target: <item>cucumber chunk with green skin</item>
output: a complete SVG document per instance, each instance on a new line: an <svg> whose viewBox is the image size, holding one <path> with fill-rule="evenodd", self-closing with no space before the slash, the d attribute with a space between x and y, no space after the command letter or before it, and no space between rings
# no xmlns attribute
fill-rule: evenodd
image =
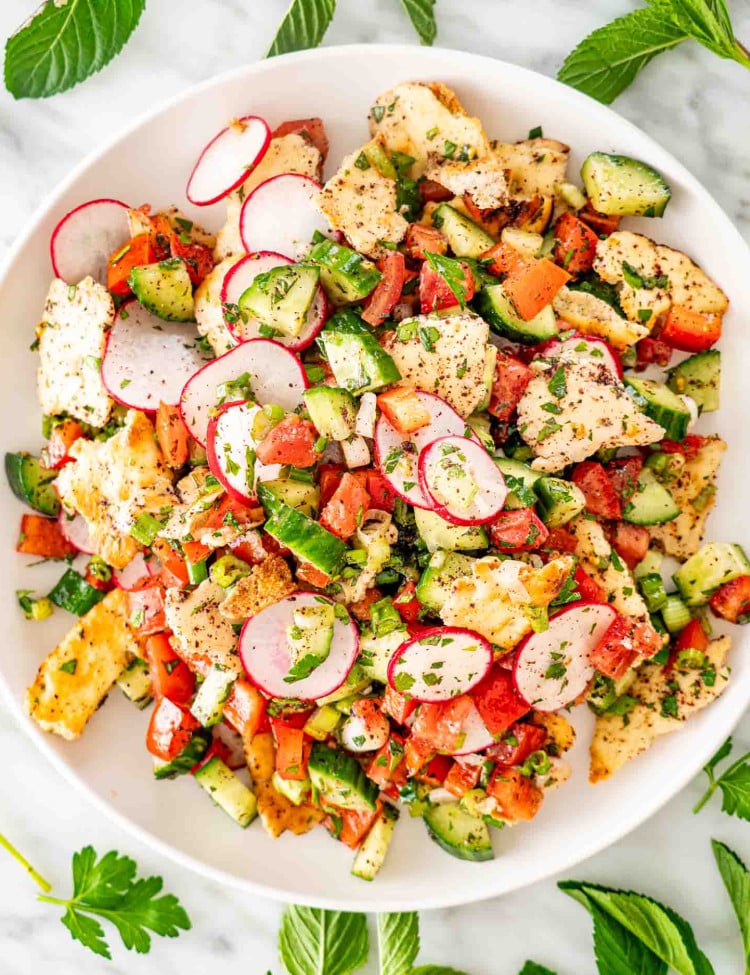
<svg viewBox="0 0 750 975"><path fill-rule="evenodd" d="M309 798L311 791L311 782L309 778L298 780L285 779L278 772L274 772L272 778L272 784L275 790L290 801L294 806L299 806Z"/></svg>
<svg viewBox="0 0 750 975"><path fill-rule="evenodd" d="M154 776L158 779L171 779L190 772L193 767L201 760L206 753L212 741L211 731L199 728L177 756L170 761L157 764L154 768Z"/></svg>
<svg viewBox="0 0 750 975"><path fill-rule="evenodd" d="M194 303L191 279L185 261L179 258L171 258L158 263L134 267L128 276L128 284L141 305L153 314L166 321L185 322L194 320Z"/></svg>
<svg viewBox="0 0 750 975"><path fill-rule="evenodd" d="M636 378L628 375L624 377L624 383L631 391L632 397L641 410L654 421L664 428L666 439L682 441L687 434L691 415L682 399L665 385L654 380Z"/></svg>
<svg viewBox="0 0 750 975"><path fill-rule="evenodd" d="M445 236L449 246L456 257L478 258L488 250L493 247L495 243L494 239L477 224L467 216L448 204L444 203L436 208L432 216L433 226L440 229Z"/></svg>
<svg viewBox="0 0 750 975"><path fill-rule="evenodd" d="M435 612L439 612L451 591L453 583L456 579L472 576L472 567L477 559L452 551L438 550L433 553L427 566L423 571L416 588L416 594L419 601L424 607Z"/></svg>
<svg viewBox="0 0 750 975"><path fill-rule="evenodd" d="M542 475L527 465L511 458L495 458L495 462L503 475L509 492L506 497L504 506L505 510L511 510L533 506L537 499L533 487Z"/></svg>
<svg viewBox="0 0 750 975"><path fill-rule="evenodd" d="M5 453L5 471L10 488L16 497L40 513L54 517L60 513L60 501L53 487L57 472L44 468L38 459L27 453Z"/></svg>
<svg viewBox="0 0 750 975"><path fill-rule="evenodd" d="M206 728L211 727L216 724L222 719L224 706L229 696L236 678L221 667L214 667L209 672L201 685L190 707L191 714Z"/></svg>
<svg viewBox="0 0 750 975"><path fill-rule="evenodd" d="M72 613L79 617L84 615L95 605L103 599L106 593L92 586L77 572L70 567L63 575L47 596L55 605Z"/></svg>
<svg viewBox="0 0 750 975"><path fill-rule="evenodd" d="M635 490L622 509L622 519L633 524L646 526L661 524L675 519L680 514L680 509L667 489L659 482L651 469L644 467L639 476Z"/></svg>
<svg viewBox="0 0 750 975"><path fill-rule="evenodd" d="M683 599L688 606L698 606L706 604L713 593L721 586L741 576L750 574L750 562L741 546L737 544L712 542L704 545L673 574L673 579Z"/></svg>
<svg viewBox="0 0 750 975"><path fill-rule="evenodd" d="M289 549L300 559L332 577L337 576L343 564L347 546L342 540L302 513L279 501L278 506L264 526L267 533Z"/></svg>
<svg viewBox="0 0 750 975"><path fill-rule="evenodd" d="M128 666L124 668L117 680L117 684L127 698L142 710L152 702L152 683L148 665L145 660L135 657Z"/></svg>
<svg viewBox="0 0 750 975"><path fill-rule="evenodd" d="M310 418L317 430L322 436L335 441L344 441L355 433L358 406L354 398L348 390L335 387L320 386L307 390L303 395Z"/></svg>
<svg viewBox="0 0 750 975"><path fill-rule="evenodd" d="M414 512L417 529L428 550L432 552L442 549L453 551L474 551L487 548L489 543L486 530L480 525L461 526L450 523L434 512L425 509L415 508Z"/></svg>
<svg viewBox="0 0 750 975"><path fill-rule="evenodd" d="M290 670L288 676L283 679L291 685L296 681L306 677L328 658L333 640L335 617L333 605L327 603L321 603L315 606L302 606L293 610L293 622L287 629L287 637L290 650Z"/></svg>
<svg viewBox="0 0 750 975"><path fill-rule="evenodd" d="M690 610L683 601L680 596L674 593L669 593L661 609L661 616L665 627L670 634L674 634L678 633L688 625L692 618Z"/></svg>
<svg viewBox="0 0 750 975"><path fill-rule="evenodd" d="M595 152L587 157L582 166L581 175L587 195L594 209L608 215L661 217L671 197L671 189L660 174L646 163L624 155Z"/></svg>
<svg viewBox="0 0 750 975"><path fill-rule="evenodd" d="M308 313L318 290L320 275L320 267L303 264L280 265L256 276L252 283L241 295L238 303L240 315L248 320L257 319L270 333L267 337L279 334L291 338L297 338L306 324Z"/></svg>
<svg viewBox="0 0 750 975"><path fill-rule="evenodd" d="M372 881L383 866L399 815L398 809L385 803L381 812L375 820L360 846L355 857L351 871L352 875L364 880Z"/></svg>
<svg viewBox="0 0 750 975"><path fill-rule="evenodd" d="M215 804L225 812L239 825L244 828L250 824L257 814L257 801L254 794L220 758L213 757L195 772L194 777L196 781L210 796Z"/></svg>
<svg viewBox="0 0 750 975"><path fill-rule="evenodd" d="M378 792L377 786L367 778L362 768L354 758L342 751L331 748L320 742L314 742L308 762L308 771L313 785L319 792L323 799L341 808L363 812L375 809Z"/></svg>
<svg viewBox="0 0 750 975"><path fill-rule="evenodd" d="M382 275L374 263L350 248L327 239L314 244L308 255L310 261L320 266L320 278L324 291L333 304L340 305L360 301L369 295L381 280Z"/></svg>
<svg viewBox="0 0 750 975"><path fill-rule="evenodd" d="M368 630L363 632L360 639L360 665L369 678L383 684L387 684L388 680L387 674L390 661L393 655L408 637L405 626L380 636L375 636Z"/></svg>
<svg viewBox="0 0 750 975"><path fill-rule="evenodd" d="M310 517L314 517L320 507L320 490L316 485L301 481L296 481L290 478L280 478L269 481L258 482L257 487L258 497L262 505L267 512L272 512L282 503L291 507Z"/></svg>
<svg viewBox="0 0 750 975"><path fill-rule="evenodd" d="M457 858L474 862L492 860L494 856L489 829L484 821L467 813L458 802L450 802L431 805L424 814L424 822L432 839L446 852Z"/></svg>
<svg viewBox="0 0 750 975"><path fill-rule="evenodd" d="M484 287L473 300L479 314L499 333L515 341L527 344L536 344L558 335L558 329L555 313L551 305L547 305L533 318L528 321L523 320L517 313L512 303L505 292L503 285L498 283Z"/></svg>
<svg viewBox="0 0 750 975"><path fill-rule="evenodd" d="M534 482L533 489L536 495L541 518L548 527L560 527L573 519L584 510L586 502L582 492L575 484L560 478L543 476Z"/></svg>
<svg viewBox="0 0 750 975"><path fill-rule="evenodd" d="M339 318L333 317L318 338L318 342L325 354L338 386L357 396L366 392L378 390L401 379L401 375L393 359L381 346L369 328L362 323L358 316L349 315Z"/></svg>
<svg viewBox="0 0 750 975"><path fill-rule="evenodd" d="M715 348L691 356L668 371L667 385L674 393L691 396L701 412L712 412L719 409L720 399L721 353Z"/></svg>

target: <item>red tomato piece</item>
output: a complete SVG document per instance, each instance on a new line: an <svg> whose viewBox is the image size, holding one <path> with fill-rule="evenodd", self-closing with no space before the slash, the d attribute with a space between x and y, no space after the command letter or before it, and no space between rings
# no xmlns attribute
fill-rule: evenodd
<svg viewBox="0 0 750 975"><path fill-rule="evenodd" d="M410 698L406 698L387 684L385 688L382 710L392 718L396 724L403 725L415 710L417 706L417 702Z"/></svg>
<svg viewBox="0 0 750 975"><path fill-rule="evenodd" d="M32 555L40 558L63 559L77 555L77 550L67 539L63 534L58 520L35 514L23 514L21 520L20 531L16 547L16 552Z"/></svg>
<svg viewBox="0 0 750 975"><path fill-rule="evenodd" d="M394 783L399 788L406 783L406 772L404 763L405 745L403 737L394 733L382 748L377 752L367 769L367 776L382 788L386 788L389 784Z"/></svg>
<svg viewBox="0 0 750 975"><path fill-rule="evenodd" d="M201 725L188 711L166 698L161 698L157 702L152 712L148 727L146 739L146 747L151 754L164 761L171 761L188 745L194 733Z"/></svg>
<svg viewBox="0 0 750 975"><path fill-rule="evenodd" d="M543 258L529 262L524 270L512 273L504 282L504 290L520 317L526 321L531 320L547 306L562 287L571 279L571 275L565 270L547 259Z"/></svg>
<svg viewBox="0 0 750 975"><path fill-rule="evenodd" d="M640 371L645 369L652 364L665 368L669 365L673 351L672 347L660 339L647 337L640 340L636 345L636 369Z"/></svg>
<svg viewBox="0 0 750 975"><path fill-rule="evenodd" d="M488 410L493 416L502 421L508 421L512 416L529 383L534 376L534 372L521 360L501 351L498 355L490 402Z"/></svg>
<svg viewBox="0 0 750 975"><path fill-rule="evenodd" d="M590 658L591 662L600 673L616 680L622 677L632 665L638 655L633 645L633 620L619 614L607 630L598 646L591 653Z"/></svg>
<svg viewBox="0 0 750 975"><path fill-rule="evenodd" d="M703 652L707 650L709 643L709 639L699 619L692 619L680 632L675 641L675 650L677 653L691 649Z"/></svg>
<svg viewBox="0 0 750 975"><path fill-rule="evenodd" d="M76 420L65 419L53 428L46 446L44 460L46 468L58 469L73 460L70 454L70 449L73 443L84 436L82 428Z"/></svg>
<svg viewBox="0 0 750 975"><path fill-rule="evenodd" d="M365 486L371 500L371 507L390 512L394 512L396 496L385 477L379 471L369 470L365 472L366 477Z"/></svg>
<svg viewBox="0 0 750 975"><path fill-rule="evenodd" d="M428 314L432 312L454 307L460 304L459 297L465 302L471 301L475 293L475 284L474 277L468 266L462 265L464 272L462 284L463 296L457 295L442 276L432 269L426 261L421 266L419 283L420 305L422 314Z"/></svg>
<svg viewBox="0 0 750 975"><path fill-rule="evenodd" d="M192 242L181 234L173 232L170 236L170 249L172 257L184 260L192 285L197 288L214 268L213 250L202 244Z"/></svg>
<svg viewBox="0 0 750 975"><path fill-rule="evenodd" d="M323 120L319 117L312 117L304 119L292 120L281 123L271 134L272 138L277 138L291 134L296 134L301 136L308 142L318 149L321 155L321 162L325 164L329 148L329 143Z"/></svg>
<svg viewBox="0 0 750 975"><path fill-rule="evenodd" d="M149 636L145 643L145 654L149 667L154 695L158 698L165 697L179 706L186 707L191 702L195 688L195 676L173 649L167 631Z"/></svg>
<svg viewBox="0 0 750 975"><path fill-rule="evenodd" d="M289 414L272 429L256 447L257 458L264 464L274 464L289 465L300 468L311 467L317 460L319 455L315 451L315 444L318 438L316 430L310 421L301 419L296 414Z"/></svg>
<svg viewBox="0 0 750 975"><path fill-rule="evenodd" d="M438 703L421 703L412 727L413 737L422 740L432 747L433 752L452 752L459 746L464 721L471 709L472 703L468 695L462 695L449 701Z"/></svg>
<svg viewBox="0 0 750 975"><path fill-rule="evenodd" d="M444 755L436 755L427 764L419 776L420 781L431 784L434 788L443 784L450 770L452 763L452 759Z"/></svg>
<svg viewBox="0 0 750 975"><path fill-rule="evenodd" d="M297 580L306 583L317 588L324 589L331 581L331 577L325 573L308 563L300 563L297 567L296 572Z"/></svg>
<svg viewBox="0 0 750 975"><path fill-rule="evenodd" d="M373 604L383 598L383 592L376 587L367 590L363 597L356 601L348 604L350 612L357 620L369 622L371 617L371 608Z"/></svg>
<svg viewBox="0 0 750 975"><path fill-rule="evenodd" d="M177 469L183 466L189 458L189 442L190 434L182 418L178 407L160 402L156 415L155 425L158 444L169 467Z"/></svg>
<svg viewBox="0 0 750 975"><path fill-rule="evenodd" d="M370 325L374 327L381 325L399 301L404 283L405 277L405 259L403 254L398 251L387 251L385 255L378 260L377 265L382 275L381 279L366 301L361 317Z"/></svg>
<svg viewBox="0 0 750 975"><path fill-rule="evenodd" d="M533 819L539 810L543 800L542 790L537 787L530 778L524 776L515 768L503 766L498 766L494 772L487 789L488 794L498 802L498 814L504 819L511 821L525 821Z"/></svg>
<svg viewBox="0 0 750 975"><path fill-rule="evenodd" d="M523 764L532 753L543 748L547 740L547 732L542 726L526 723L515 723L510 727L502 740L489 748L486 752L487 756L506 766L514 766Z"/></svg>
<svg viewBox="0 0 750 975"><path fill-rule="evenodd" d="M596 252L598 236L592 229L570 212L561 215L556 222L554 229L556 241L554 256L556 262L573 275L585 273L591 270Z"/></svg>
<svg viewBox="0 0 750 975"><path fill-rule="evenodd" d="M447 240L442 232L437 228L418 223L411 223L408 228L405 239L405 243L409 256L416 260L424 260L426 252L445 255L448 249Z"/></svg>
<svg viewBox="0 0 750 975"><path fill-rule="evenodd" d="M518 693L515 688L511 671L495 665L490 672L469 694L489 731L494 736L503 735L517 720L527 714L530 709L529 705Z"/></svg>
<svg viewBox="0 0 750 975"><path fill-rule="evenodd" d="M427 179L421 181L419 184L420 199L423 204L429 202L444 202L453 198L454 194L437 182L432 180Z"/></svg>
<svg viewBox="0 0 750 975"><path fill-rule="evenodd" d="M608 519L617 519L621 517L621 506L615 489L604 467L599 463L592 461L585 461L576 465L572 474L572 480L584 494L587 510L597 516Z"/></svg>
<svg viewBox="0 0 750 975"><path fill-rule="evenodd" d="M696 312L684 306L672 305L659 334L661 341L678 350L695 353L708 350L720 339L722 330L722 315Z"/></svg>
<svg viewBox="0 0 750 975"><path fill-rule="evenodd" d="M336 835L339 840L352 849L357 848L369 831L383 806L378 802L375 810L365 810L361 811L337 809L334 817L329 816L330 824L326 820L326 826Z"/></svg>
<svg viewBox="0 0 750 975"><path fill-rule="evenodd" d="M695 457L698 451L705 445L707 438L699 435L689 434L680 442L668 440L664 440L660 442L659 446L662 451L666 453L681 453L687 458Z"/></svg>
<svg viewBox="0 0 750 975"><path fill-rule="evenodd" d="M158 578L147 578L140 588L127 593L130 623L140 636L147 636L159 633L166 629L166 620L164 602L165 591Z"/></svg>
<svg viewBox="0 0 750 975"><path fill-rule="evenodd" d="M490 273L502 279L524 272L530 265L530 261L525 258L516 250L505 243L499 242L482 255L482 259L491 261L486 267Z"/></svg>
<svg viewBox="0 0 750 975"><path fill-rule="evenodd" d="M291 727L283 721L271 718L270 722L276 744L275 769L283 779L301 781L307 778L307 760L311 746L307 747L303 729Z"/></svg>
<svg viewBox="0 0 750 975"><path fill-rule="evenodd" d="M377 396L377 404L381 411L398 432L405 434L410 434L428 425L431 421L431 414L421 401L417 392L407 386L397 386Z"/></svg>
<svg viewBox="0 0 750 975"><path fill-rule="evenodd" d="M481 770L481 765L455 760L442 786L459 799L469 791L477 786Z"/></svg>
<svg viewBox="0 0 750 975"><path fill-rule="evenodd" d="M582 600L604 603L607 602L605 591L586 572L580 565L577 565L574 572L574 579Z"/></svg>
<svg viewBox="0 0 750 975"><path fill-rule="evenodd" d="M435 749L432 743L423 739L411 735L405 742L404 766L408 777L412 777L420 773L431 759L435 756Z"/></svg>
<svg viewBox="0 0 750 975"><path fill-rule="evenodd" d="M107 268L107 288L113 294L120 296L127 296L132 292L127 280L133 267L154 263L162 258L156 247L152 234L146 232L137 235L129 240L123 247L117 249L109 258Z"/></svg>
<svg viewBox="0 0 750 975"><path fill-rule="evenodd" d="M636 489L638 480L643 466L643 460L638 454L623 458L619 458L610 462L606 466L606 470L612 482L615 491L620 500L624 504L631 498Z"/></svg>
<svg viewBox="0 0 750 975"><path fill-rule="evenodd" d="M746 623L750 618L750 574L739 577L732 581L721 586L713 595L710 600L710 606L715 614L733 623Z"/></svg>
<svg viewBox="0 0 750 975"><path fill-rule="evenodd" d="M396 595L393 600L393 605L396 609L403 620L407 622L415 622L419 619L419 615L422 607L416 595L416 585L411 579L403 584Z"/></svg>
<svg viewBox="0 0 750 975"><path fill-rule="evenodd" d="M578 218L594 230L598 235L603 236L611 234L618 229L621 219L620 215L609 215L603 214L593 208L588 201L583 209L578 212Z"/></svg>
<svg viewBox="0 0 750 975"><path fill-rule="evenodd" d="M493 545L500 550L514 550L518 551L531 550L543 547L547 542L549 534L548 530L544 524L538 517L532 507L501 512L490 525L490 534Z"/></svg>
<svg viewBox="0 0 750 975"><path fill-rule="evenodd" d="M649 548L650 536L648 530L644 527L635 525L625 522L618 522L612 527L611 543L618 554L630 569L634 569L645 556Z"/></svg>
<svg viewBox="0 0 750 975"><path fill-rule="evenodd" d="M340 482L343 475L346 471L346 467L342 464L321 464L317 470L320 493L320 501L321 507L324 507L333 495Z"/></svg>
<svg viewBox="0 0 750 975"><path fill-rule="evenodd" d="M259 691L244 678L240 678L234 683L224 707L223 716L232 726L247 741L251 740L260 730L266 711L267 701Z"/></svg>
<svg viewBox="0 0 750 975"><path fill-rule="evenodd" d="M564 528L560 527L548 528L549 535L545 547L558 552L575 553L578 545L577 539L571 532Z"/></svg>
<svg viewBox="0 0 750 975"><path fill-rule="evenodd" d="M344 473L334 493L321 512L319 522L323 527L345 540L351 537L361 523L370 506L370 497L360 480L349 473Z"/></svg>

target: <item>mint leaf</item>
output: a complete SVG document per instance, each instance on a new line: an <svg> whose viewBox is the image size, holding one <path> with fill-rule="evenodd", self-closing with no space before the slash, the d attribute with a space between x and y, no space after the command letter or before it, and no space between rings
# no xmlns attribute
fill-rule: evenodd
<svg viewBox="0 0 750 975"><path fill-rule="evenodd" d="M335 11L336 0L292 0L266 56L270 57L288 52L317 47L321 42L329 26Z"/></svg>
<svg viewBox="0 0 750 975"><path fill-rule="evenodd" d="M519 975L555 975L555 973L548 969L532 961L527 961L524 966Z"/></svg>
<svg viewBox="0 0 750 975"><path fill-rule="evenodd" d="M411 975L467 975L465 973L449 967L438 965L425 965L412 970Z"/></svg>
<svg viewBox="0 0 750 975"><path fill-rule="evenodd" d="M558 79L608 105L630 85L640 71L656 55L677 45L688 38L688 33L676 23L660 5L636 10L596 30L582 41L566 58L558 74Z"/></svg>
<svg viewBox="0 0 750 975"><path fill-rule="evenodd" d="M750 972L750 872L740 858L726 845L716 840L712 840L712 846L717 865L737 918L742 936L746 965L746 975Z"/></svg>
<svg viewBox="0 0 750 975"><path fill-rule="evenodd" d="M331 911L290 905L283 913L278 943L280 958L289 975L347 975L366 964L369 948L367 922L365 914Z"/></svg>
<svg viewBox="0 0 750 975"><path fill-rule="evenodd" d="M145 0L108 0L107 4L95 0L46 0L34 15L11 36L6 43L4 73L6 89L16 98L42 98L67 90L100 70L121 50L137 26L145 5Z"/></svg>
<svg viewBox="0 0 750 975"><path fill-rule="evenodd" d="M721 57L726 58L734 58L738 52L729 14L724 0L659 0L659 5L669 7L673 21L691 37Z"/></svg>
<svg viewBox="0 0 750 975"><path fill-rule="evenodd" d="M392 913L379 914L377 918L377 928L379 953L380 975L409 975L420 948L418 913L414 912Z"/></svg>
<svg viewBox="0 0 750 975"><path fill-rule="evenodd" d="M429 46L434 42L437 31L434 10L436 0L401 0L402 5L409 17L422 43Z"/></svg>

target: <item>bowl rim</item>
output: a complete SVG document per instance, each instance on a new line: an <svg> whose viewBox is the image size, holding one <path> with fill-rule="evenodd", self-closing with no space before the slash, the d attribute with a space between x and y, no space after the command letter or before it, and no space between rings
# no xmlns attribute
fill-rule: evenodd
<svg viewBox="0 0 750 975"><path fill-rule="evenodd" d="M593 118L616 120L619 128L643 141L644 148L667 157L687 193L714 215L724 237L730 239L750 258L750 248L724 209L682 162L647 133L611 108L543 73L501 59L445 47L427 47L405 43L363 43L320 47L260 60L214 75L177 93L138 116L114 136L92 150L42 199L0 265L0 290L4 287L14 266L37 229L66 191L107 153L128 139L135 131L185 101L239 78L261 75L278 63L320 61L357 56L375 59L380 55L404 55L406 64L414 61L414 74L420 74L432 60L449 59L459 68L478 61L514 75L522 83L526 78L548 86ZM543 864L510 889L503 883L501 870L478 873L475 889L454 892L437 889L430 896L421 898L418 907L410 897L378 897L375 885L372 896L357 903L357 910L398 911L437 909L472 903L511 893L572 868L618 842L657 813L692 780L736 726L748 704L738 695L733 703L728 703L715 721L717 736L709 736L693 751L693 760L660 781L664 784L653 792L651 799L626 819L616 818L608 831L597 830L575 847L573 854L559 857L550 866ZM1 669L0 689L12 715L53 767L106 817L141 842L176 863L218 883L284 903L304 903L314 907L337 910L353 908L351 904L330 896L296 896L272 883L237 876L172 846L129 818L90 786L52 746L49 736L29 719Z"/></svg>

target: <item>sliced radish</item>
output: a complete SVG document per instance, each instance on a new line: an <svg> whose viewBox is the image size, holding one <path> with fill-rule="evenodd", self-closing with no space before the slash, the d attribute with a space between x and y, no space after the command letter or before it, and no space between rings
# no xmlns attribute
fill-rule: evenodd
<svg viewBox="0 0 750 975"><path fill-rule="evenodd" d="M146 559L144 552L138 552L128 565L122 569L117 569L113 570L113 579L117 587L126 591L131 591L136 588L138 583L145 578L154 575L150 564L158 560L154 558Z"/></svg>
<svg viewBox="0 0 750 975"><path fill-rule="evenodd" d="M263 119L255 116L245 116L233 121L231 125L220 131L203 150L188 180L186 194L189 201L197 206L205 206L218 202L246 180L251 170L261 161L267 150L271 139L269 127Z"/></svg>
<svg viewBox="0 0 750 975"><path fill-rule="evenodd" d="M590 656L617 615L616 610L611 605L589 602L577 602L562 609L550 618L548 630L530 634L517 648L513 676L517 691L530 706L542 711L555 711L573 702L585 689L595 672Z"/></svg>
<svg viewBox="0 0 750 975"><path fill-rule="evenodd" d="M621 379L623 375L622 363L619 356L605 340L595 337L575 334L563 340L551 339L541 344L535 351L536 355L551 359L563 357L570 360L585 358L597 363L606 364L617 378Z"/></svg>
<svg viewBox="0 0 750 975"><path fill-rule="evenodd" d="M424 494L419 485L418 468L418 458L422 449L441 437L467 435L476 440L476 436L451 406L433 393L417 392L419 399L430 412L431 421L428 425L409 435L399 433L386 417L381 414L375 429L375 448L376 464L395 492L402 498L414 506L426 509L433 509L434 505Z"/></svg>
<svg viewBox="0 0 750 975"><path fill-rule="evenodd" d="M437 626L429 628L401 645L390 660L388 668L388 682L394 690L421 702L436 703L452 699L469 691L484 678L492 666L493 654L491 644L476 632L458 627Z"/></svg>
<svg viewBox="0 0 750 975"><path fill-rule="evenodd" d="M112 199L96 199L83 204L67 213L56 226L50 241L50 255L54 274L70 284L76 284L88 275L101 284L106 284L108 258L129 240L128 206L120 201Z"/></svg>
<svg viewBox="0 0 750 975"><path fill-rule="evenodd" d="M191 325L167 322L150 313L134 299L121 307L109 332L102 365L102 379L110 395L121 404L139 410L156 411L160 402L171 405L178 404L183 386L210 358L198 345L199 334Z"/></svg>
<svg viewBox="0 0 750 975"><path fill-rule="evenodd" d="M210 420L207 433L207 451L209 468L228 493L241 503L248 504L255 500L255 463L254 450L256 443L252 430L255 419L262 407L244 402L235 402L226 405Z"/></svg>
<svg viewBox="0 0 750 975"><path fill-rule="evenodd" d="M306 374L299 360L288 350L274 341L263 339L254 339L241 344L205 365L186 381L179 400L182 417L194 438L205 447L207 442L208 425L218 400L217 388L222 384L247 374L255 399L261 405L279 405L290 413L303 403L302 395L308 384Z"/></svg>
<svg viewBox="0 0 750 975"><path fill-rule="evenodd" d="M277 698L293 697L300 700L317 700L334 692L344 683L355 662L359 652L359 638L357 626L351 621L345 621L335 618L333 638L328 657L308 676L291 684L284 681L291 667L291 657L286 630L294 623L293 610L303 607L312 607L321 602L333 602L318 594L298 592L262 610L244 624L239 641L240 657L250 680L269 696Z"/></svg>
<svg viewBox="0 0 750 975"><path fill-rule="evenodd" d="M314 202L321 188L320 184L311 178L300 174L287 173L272 177L255 188L244 201L240 216L240 234L244 248L250 254L264 250L287 254L294 260L300 259L309 250L315 231L328 235L332 231L328 222Z"/></svg>
<svg viewBox="0 0 750 975"><path fill-rule="evenodd" d="M435 509L443 518L457 525L471 525L485 523L492 520L502 510L507 494L504 477L487 451L481 445L462 436L441 437L423 449L418 458L419 485L425 497L432 501Z"/></svg>
<svg viewBox="0 0 750 975"><path fill-rule="evenodd" d="M58 517L61 532L70 544L74 546L80 553L91 555L95 553L96 549L91 539L88 523L81 514L71 514L62 509Z"/></svg>
<svg viewBox="0 0 750 975"><path fill-rule="evenodd" d="M261 324L256 318L245 321L240 317L237 307L241 296L252 284L256 276L276 267L293 263L290 259L273 252L260 252L243 258L228 271L224 279L220 297L227 329L241 342L261 337ZM297 351L301 350L310 345L322 328L327 317L328 307L324 291L321 286L318 291L309 310L306 322L298 337L278 336L276 341L288 348Z"/></svg>
<svg viewBox="0 0 750 975"><path fill-rule="evenodd" d="M462 737L460 746L450 754L458 756L476 753L484 750L494 744L495 740L485 724L477 708L472 705L472 709L463 721L461 728Z"/></svg>
<svg viewBox="0 0 750 975"><path fill-rule="evenodd" d="M225 762L229 768L235 770L248 767L241 735L237 732L224 721L223 721L213 727L213 739L219 746Z"/></svg>

